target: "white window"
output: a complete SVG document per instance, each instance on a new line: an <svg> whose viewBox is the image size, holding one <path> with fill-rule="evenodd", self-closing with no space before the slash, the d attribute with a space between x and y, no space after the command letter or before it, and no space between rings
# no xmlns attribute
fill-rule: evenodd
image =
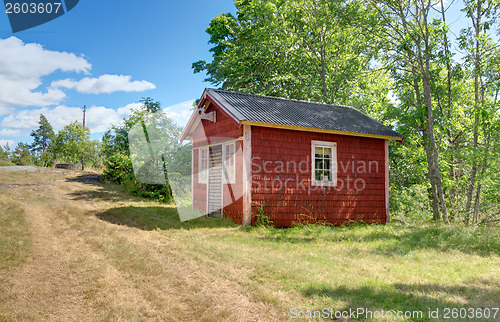
<svg viewBox="0 0 500 322"><path fill-rule="evenodd" d="M231 184L235 183L235 142L230 142L232 143L228 143L224 144L224 182L227 183Z"/></svg>
<svg viewBox="0 0 500 322"><path fill-rule="evenodd" d="M198 179L199 183L207 183L208 173L208 147L198 148L198 161L199 159L198 166Z"/></svg>
<svg viewBox="0 0 500 322"><path fill-rule="evenodd" d="M336 186L337 176L337 162L336 143L332 142L318 141L313 140L311 145L312 147L312 184L315 185Z"/></svg>

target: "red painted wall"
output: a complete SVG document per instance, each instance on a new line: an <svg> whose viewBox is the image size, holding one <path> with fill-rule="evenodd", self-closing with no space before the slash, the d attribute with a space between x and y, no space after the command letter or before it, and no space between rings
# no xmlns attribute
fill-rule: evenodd
<svg viewBox="0 0 500 322"><path fill-rule="evenodd" d="M227 116L223 111L217 108L211 103L206 112L206 114L216 110L216 122L214 123L208 120L202 120L193 133L193 146L194 148L228 140L230 138L236 138L243 135L243 127L238 124L232 119Z"/></svg>
<svg viewBox="0 0 500 322"><path fill-rule="evenodd" d="M224 184L223 189L223 204L225 205L223 209L223 213L224 217L228 218L239 224L243 224L243 165L243 150L242 148L243 142L240 140L236 142L235 149L235 184Z"/></svg>
<svg viewBox="0 0 500 322"><path fill-rule="evenodd" d="M385 199L385 157L384 140L340 135L317 133L252 126L252 173L253 177L252 188L252 214L257 211L257 204L264 204L264 210L270 215L276 226L289 226L297 222L309 222L324 221L336 225L352 221L362 221L372 223L384 223L386 218ZM337 142L337 158L338 162L337 187L317 187L311 185L311 140ZM255 222L255 215L251 221Z"/></svg>

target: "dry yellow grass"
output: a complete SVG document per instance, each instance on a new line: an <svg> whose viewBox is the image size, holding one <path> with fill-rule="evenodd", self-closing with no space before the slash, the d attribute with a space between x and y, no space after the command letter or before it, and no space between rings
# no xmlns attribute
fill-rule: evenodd
<svg viewBox="0 0 500 322"><path fill-rule="evenodd" d="M284 320L290 317L290 308L311 310L325 307L340 310L360 307L401 310L413 309L427 311L428 307L494 307L500 300L500 259L498 255L498 231L468 231L456 238L454 228L432 227L412 230L381 226L344 228L306 227L285 230L273 229L245 229L216 218L200 219L180 224L172 207L124 195L117 186L65 180L80 176L78 172L57 173L49 172L0 172L0 184L17 184L19 188L0 188L0 205L14 215L3 221L1 225L16 222L19 229L10 230L9 239L22 241L18 245L5 251L21 250L19 257L11 257L8 264L0 267L0 320L211 320Z"/></svg>
<svg viewBox="0 0 500 322"><path fill-rule="evenodd" d="M176 251L177 242L162 233L114 224L101 220L98 215L116 207L143 206L169 207L126 197L111 186L107 188L96 184L61 181L76 174L40 173L0 173L0 184L51 184L55 187L43 187L29 186L17 188L0 188L1 198L13 200L23 209L31 239L31 251L26 261L0 271L0 276L10 282L1 289L0 320L136 320L140 319L165 320L238 320L283 319L283 314L267 303L257 301L247 294L245 287L214 272L212 267L208 267Z"/></svg>

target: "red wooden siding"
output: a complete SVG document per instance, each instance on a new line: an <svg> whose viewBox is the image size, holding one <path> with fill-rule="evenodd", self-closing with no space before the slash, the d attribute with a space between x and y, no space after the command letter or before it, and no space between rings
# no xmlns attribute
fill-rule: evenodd
<svg viewBox="0 0 500 322"><path fill-rule="evenodd" d="M252 131L252 214L257 211L257 204L265 204L264 210L270 214L276 226L289 226L296 222L305 222L324 221L334 224L340 224L350 221L362 221L372 223L384 223L386 219L385 196L385 160L384 140L379 139L278 129L253 126ZM337 187L311 186L311 140L337 142L338 180Z"/></svg>
<svg viewBox="0 0 500 322"><path fill-rule="evenodd" d="M243 127L237 124L234 120L230 118L223 112L212 104L211 103L206 112L206 114L216 110L216 122L214 123L208 120L201 120L193 134L193 148L194 148L228 140L230 138L236 138L243 135Z"/></svg>
<svg viewBox="0 0 500 322"><path fill-rule="evenodd" d="M243 169L242 165L243 158L242 147L243 143L241 140L236 142L235 149L235 184L223 184L223 204L226 205L223 209L223 213L224 217L229 218L238 224L242 224L243 216Z"/></svg>

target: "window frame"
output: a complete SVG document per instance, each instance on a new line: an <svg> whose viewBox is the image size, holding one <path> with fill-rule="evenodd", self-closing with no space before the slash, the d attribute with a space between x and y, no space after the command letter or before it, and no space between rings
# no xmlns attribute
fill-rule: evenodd
<svg viewBox="0 0 500 322"><path fill-rule="evenodd" d="M323 141L311 140L311 182L313 186L328 186L337 187L337 174L338 170L337 163L337 143L335 142ZM315 149L318 147L327 148L331 148L331 153L330 172L332 177L331 181L324 181L326 180L319 181L315 179L316 167Z"/></svg>
<svg viewBox="0 0 500 322"><path fill-rule="evenodd" d="M206 147L202 147L198 148L198 183L202 184L206 184L208 183L208 179L209 155L209 146L204 146ZM204 169L202 168L203 160L203 151L207 152L206 153L206 168Z"/></svg>
<svg viewBox="0 0 500 322"><path fill-rule="evenodd" d="M230 141L232 142L227 142L223 144L223 183L226 184L235 184L236 174L236 141ZM226 147L228 146L232 146L233 152L232 150L233 155L232 162L232 169L231 173L228 173L227 168L227 158L226 151L227 153ZM232 174L229 177L228 174Z"/></svg>

